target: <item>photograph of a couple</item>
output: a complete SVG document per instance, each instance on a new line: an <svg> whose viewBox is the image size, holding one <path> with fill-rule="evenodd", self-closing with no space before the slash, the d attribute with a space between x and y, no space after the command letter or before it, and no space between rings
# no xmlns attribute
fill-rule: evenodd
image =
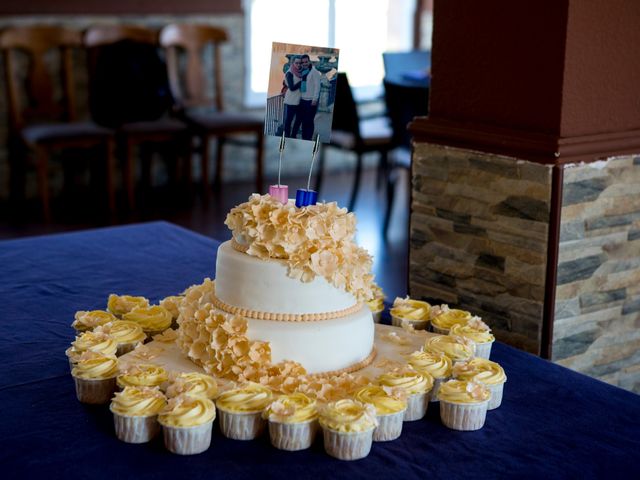
<svg viewBox="0 0 640 480"><path fill-rule="evenodd" d="M279 43L273 43L264 134L294 138L314 141L317 135L322 143L330 142L331 127L338 65L338 49Z"/></svg>

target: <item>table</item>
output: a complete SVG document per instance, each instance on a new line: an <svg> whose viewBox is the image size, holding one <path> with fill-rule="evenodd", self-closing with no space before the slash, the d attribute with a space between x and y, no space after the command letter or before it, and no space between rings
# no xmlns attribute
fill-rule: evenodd
<svg viewBox="0 0 640 480"><path fill-rule="evenodd" d="M0 242L0 296L3 305L0 356L4 367L0 387L0 460L5 478L144 478L364 478L543 478L640 478L640 397L503 345L496 344L491 358L503 365L508 376L503 406L488 413L486 426L478 432L455 432L442 426L433 403L423 421L405 423L401 438L393 442L375 445L367 459L344 463L325 455L320 440L308 451L292 453L272 449L266 436L248 443L225 439L215 426L211 449L198 456L182 457L165 452L161 438L144 445L129 445L116 440L108 407L86 406L77 402L64 351L75 335L70 326L75 310L104 308L109 292L145 295L155 302L213 274L217 242L165 222L144 224Z"/></svg>

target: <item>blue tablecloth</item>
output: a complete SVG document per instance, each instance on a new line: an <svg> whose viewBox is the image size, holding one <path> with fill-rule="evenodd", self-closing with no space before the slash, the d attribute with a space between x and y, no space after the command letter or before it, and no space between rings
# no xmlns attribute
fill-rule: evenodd
<svg viewBox="0 0 640 480"><path fill-rule="evenodd" d="M477 432L455 432L440 425L437 407L431 406L425 420L405 424L401 439L387 443L375 443L367 459L343 463L324 454L321 439L308 451L292 453L272 449L267 438L246 442L225 439L215 427L211 448L200 456L182 457L165 452L161 438L138 446L117 441L108 408L87 406L77 402L64 351L75 336L70 326L75 310L104 308L109 292L145 295L155 301L213 275L217 242L172 225L160 222L147 224L0 242L0 296L2 308L0 343L2 374L0 385L0 462L3 478L181 478L331 478L337 477L418 478L622 478L640 478L640 397L497 343L491 358L503 365L508 376L503 406L489 413L485 427Z"/></svg>

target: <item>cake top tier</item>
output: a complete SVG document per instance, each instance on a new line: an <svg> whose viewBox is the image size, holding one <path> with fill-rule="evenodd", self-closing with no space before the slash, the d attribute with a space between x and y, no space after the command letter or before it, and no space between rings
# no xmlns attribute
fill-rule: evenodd
<svg viewBox="0 0 640 480"><path fill-rule="evenodd" d="M356 245L354 241L356 226L355 215L343 208L339 208L335 202L319 204L298 208L291 201L284 205L269 195L253 194L248 201L233 208L227 216L225 223L231 230L237 248L252 256L264 259L283 259L287 264L289 276L308 283L318 275L323 277L331 284L354 295L360 302L372 299L374 285L371 271L372 259L366 250Z"/></svg>

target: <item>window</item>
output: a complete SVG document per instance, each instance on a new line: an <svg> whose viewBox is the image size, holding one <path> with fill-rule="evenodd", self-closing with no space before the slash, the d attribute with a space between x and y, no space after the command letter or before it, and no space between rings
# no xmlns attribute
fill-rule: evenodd
<svg viewBox="0 0 640 480"><path fill-rule="evenodd" d="M339 70L348 72L350 84L354 87L358 96L362 98L380 95L383 75L382 52L411 50L413 38L413 20L417 0L246 0L246 54L247 64L245 86L245 98L247 106L263 106L266 97L272 42L280 42L340 48L340 59Z"/></svg>

